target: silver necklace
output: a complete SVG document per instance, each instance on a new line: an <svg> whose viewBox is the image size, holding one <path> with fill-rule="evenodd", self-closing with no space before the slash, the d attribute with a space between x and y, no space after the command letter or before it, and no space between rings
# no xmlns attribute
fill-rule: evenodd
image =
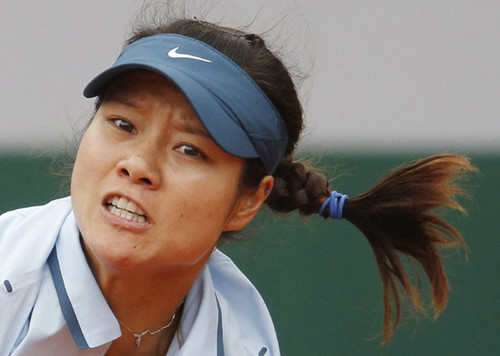
<svg viewBox="0 0 500 356"><path fill-rule="evenodd" d="M175 311L169 322L169 323L157 330L152 332L148 329L141 332L135 332L131 330L128 326L124 324L121 320L117 319L121 325L125 327L135 338L136 342L136 347L139 348L142 340L142 337L146 335L146 334L153 335L157 334L165 329L166 329L171 326L175 318L176 314Z"/></svg>

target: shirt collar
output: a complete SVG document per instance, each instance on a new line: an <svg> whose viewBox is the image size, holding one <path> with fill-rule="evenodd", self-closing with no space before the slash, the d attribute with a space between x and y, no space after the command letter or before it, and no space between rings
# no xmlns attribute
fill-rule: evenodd
<svg viewBox="0 0 500 356"><path fill-rule="evenodd" d="M183 341L180 345L175 345L178 341L173 342L172 349L179 348L178 356L187 355L203 355L201 354L213 355L217 354L217 328L219 316L215 291L211 278L209 269L205 266L198 276L191 288L185 300L184 310L178 332L180 334ZM168 356L172 355L169 350Z"/></svg>
<svg viewBox="0 0 500 356"><path fill-rule="evenodd" d="M106 301L97 283L87 262L80 243L79 233L73 212L71 212L62 226L55 248L49 259L49 264L64 317L74 339L80 349L93 348L112 341L121 336L121 330L118 322Z"/></svg>

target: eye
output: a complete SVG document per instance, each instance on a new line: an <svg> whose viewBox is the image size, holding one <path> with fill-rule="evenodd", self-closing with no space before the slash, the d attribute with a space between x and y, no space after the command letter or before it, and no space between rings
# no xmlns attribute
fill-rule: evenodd
<svg viewBox="0 0 500 356"><path fill-rule="evenodd" d="M205 159L206 157L200 150L192 146L185 144L183 144L176 147L175 150L185 155L201 158Z"/></svg>
<svg viewBox="0 0 500 356"><path fill-rule="evenodd" d="M137 132L136 128L129 122L123 119L113 119L111 120L117 128L123 131L130 133L136 134Z"/></svg>

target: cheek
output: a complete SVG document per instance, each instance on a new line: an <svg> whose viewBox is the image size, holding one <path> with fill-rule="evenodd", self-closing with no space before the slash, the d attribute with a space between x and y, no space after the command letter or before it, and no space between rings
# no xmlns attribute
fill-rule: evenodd
<svg viewBox="0 0 500 356"><path fill-rule="evenodd" d="M214 173L206 170L203 174L184 175L175 179L172 177L167 177L168 193L164 200L171 202L169 210L172 209L179 223L190 229L197 230L203 229L207 232L218 233L222 231L228 219L232 214L238 195L238 175L234 172L230 171L225 174L212 174ZM173 199L174 194L177 199Z"/></svg>
<svg viewBox="0 0 500 356"><path fill-rule="evenodd" d="M74 165L71 180L71 194L73 198L78 195L82 185L85 181L84 177L84 173L88 165L87 161L86 152L87 143L86 145L86 133L80 143Z"/></svg>
<svg viewBox="0 0 500 356"><path fill-rule="evenodd" d="M224 199L224 197L204 194L202 196L198 195L198 196L191 192L192 197L187 199L180 197L180 201L176 204L177 216L180 223L187 224L193 228L203 227L208 228L218 224L222 224L225 219L229 215L234 202L231 198Z"/></svg>
<svg viewBox="0 0 500 356"><path fill-rule="evenodd" d="M111 155L102 144L102 141L94 131L92 123L83 137L79 147L72 175L72 192L74 188L78 189L80 186L89 185L91 179L103 173L106 165L106 159Z"/></svg>
<svg viewBox="0 0 500 356"><path fill-rule="evenodd" d="M236 178L228 179L228 177L234 177L235 173L231 172L224 177L216 177L212 182L201 189L203 198L196 198L197 204L199 221L205 221L213 227L224 231L225 225L233 214L239 196L238 183Z"/></svg>
<svg viewBox="0 0 500 356"><path fill-rule="evenodd" d="M73 206L76 214L81 214L97 197L96 190L100 188L100 183L103 179L103 174L105 171L105 164L104 160L108 155L94 138L90 126L82 139L77 155L74 166L71 179L71 194L73 202Z"/></svg>

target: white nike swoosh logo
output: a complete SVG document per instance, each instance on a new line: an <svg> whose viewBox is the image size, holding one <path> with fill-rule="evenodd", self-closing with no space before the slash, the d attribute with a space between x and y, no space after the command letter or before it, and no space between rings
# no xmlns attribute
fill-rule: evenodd
<svg viewBox="0 0 500 356"><path fill-rule="evenodd" d="M195 56L187 54L177 53L177 50L180 48L178 47L172 49L168 52L168 56L172 58L179 58L192 59L201 61L209 63L213 62L210 60Z"/></svg>

